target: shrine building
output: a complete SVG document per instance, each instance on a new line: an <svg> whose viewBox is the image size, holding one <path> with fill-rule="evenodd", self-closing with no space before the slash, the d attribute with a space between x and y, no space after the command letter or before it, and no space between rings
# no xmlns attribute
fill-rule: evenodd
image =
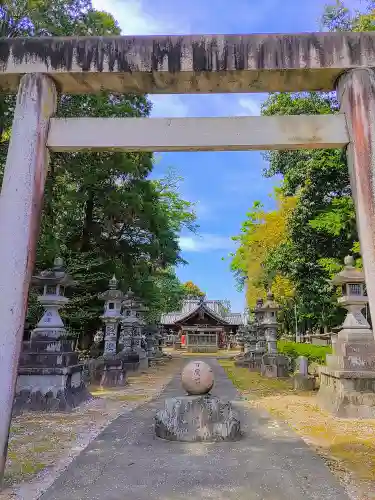
<svg viewBox="0 0 375 500"><path fill-rule="evenodd" d="M239 327L246 325L246 319L245 314L231 312L222 300L208 300L204 297L197 299L190 299L184 300L181 311L168 313L161 316L161 323L169 338L173 337L173 341L189 352L214 352L225 345L230 337L235 336Z"/></svg>

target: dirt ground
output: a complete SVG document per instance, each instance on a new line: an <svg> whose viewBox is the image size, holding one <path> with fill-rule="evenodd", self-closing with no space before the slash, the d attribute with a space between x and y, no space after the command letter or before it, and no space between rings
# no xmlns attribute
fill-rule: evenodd
<svg viewBox="0 0 375 500"><path fill-rule="evenodd" d="M224 367L229 377L247 400L249 405L267 410L276 418L284 421L296 431L308 445L314 448L323 458L329 467L345 486L350 496L356 500L375 500L375 420L339 419L320 409L316 404L316 393L294 392L291 380L271 379L264 378L258 373L254 373L245 368L234 367L234 361L226 360L219 360L220 364Z"/></svg>
<svg viewBox="0 0 375 500"><path fill-rule="evenodd" d="M16 499L31 500L35 497L51 483L61 470L65 468L72 459L113 420L119 415L155 397L181 368L182 359L177 358L139 374L134 374L129 377L129 384L121 389L101 390L96 387L91 387L90 392L95 398L70 413L56 413L28 412L12 419L8 455L4 485L5 489L0 493L0 500Z"/></svg>

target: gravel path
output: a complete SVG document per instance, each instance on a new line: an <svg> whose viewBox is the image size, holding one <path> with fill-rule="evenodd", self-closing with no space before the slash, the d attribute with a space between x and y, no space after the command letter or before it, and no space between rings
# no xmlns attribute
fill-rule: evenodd
<svg viewBox="0 0 375 500"><path fill-rule="evenodd" d="M216 383L212 394L233 401L238 409L245 434L243 439L235 443L206 444L198 443L180 443L164 441L153 436L153 421L156 410L162 406L164 398L181 395L180 377L175 377L159 398L119 417L110 425L72 463L69 467L41 497L41 500L180 500L190 498L196 500L349 500L346 494L320 458L313 453L302 440L286 427L274 421L258 410L249 410L243 406L235 388L215 359L204 358L214 369Z"/></svg>

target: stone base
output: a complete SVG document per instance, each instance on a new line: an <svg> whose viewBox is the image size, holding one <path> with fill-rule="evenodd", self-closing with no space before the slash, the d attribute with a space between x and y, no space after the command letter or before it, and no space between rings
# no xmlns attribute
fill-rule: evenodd
<svg viewBox="0 0 375 500"><path fill-rule="evenodd" d="M83 369L82 364L65 368L20 368L18 376L16 390L16 394L13 408L16 415L24 410L39 411L69 411L91 398L91 396L86 387L83 381L82 372Z"/></svg>
<svg viewBox="0 0 375 500"><path fill-rule="evenodd" d="M126 369L123 365L122 361L118 359L108 359L104 358L100 363L100 364L97 368L97 377L99 380L99 384L101 388L117 387L127 385L126 374Z"/></svg>
<svg viewBox="0 0 375 500"><path fill-rule="evenodd" d="M316 382L315 377L307 376L300 374L295 374L293 378L294 386L294 390L303 391L312 391L314 390L316 386Z"/></svg>
<svg viewBox="0 0 375 500"><path fill-rule="evenodd" d="M30 341L23 342L18 369L18 374L14 404L14 410L17 414L20 410L68 411L74 408L84 401L91 398L84 381L83 370L83 365L79 364L78 355L74 350L75 341L58 337L66 330L59 328L54 329L38 328L33 331Z"/></svg>
<svg viewBox="0 0 375 500"><path fill-rule="evenodd" d="M155 418L155 432L158 437L168 440L186 442L197 442L204 441L208 442L227 441L233 441L238 440L241 436L240 423L239 419L230 402L224 402L213 396L207 395L205 396L187 396L176 398L167 399L163 410L158 411Z"/></svg>
<svg viewBox="0 0 375 500"><path fill-rule="evenodd" d="M140 358L139 363L138 371L143 371L147 370L149 366L148 362L148 358L146 357L142 358Z"/></svg>
<svg viewBox="0 0 375 500"><path fill-rule="evenodd" d="M239 357L236 358L235 363L234 363L236 367L242 367L247 368L251 371L258 372L261 370L262 356L258 356L253 354L249 355L246 355Z"/></svg>
<svg viewBox="0 0 375 500"><path fill-rule="evenodd" d="M140 367L140 355L139 353L128 348L129 349L125 349L118 354L118 357L122 360L124 369L128 372L135 372L139 371ZM148 361L147 364L148 366ZM144 362L143 365L144 367Z"/></svg>
<svg viewBox="0 0 375 500"><path fill-rule="evenodd" d="M287 357L281 354L265 354L262 359L261 373L263 377L272 378L289 378L289 361Z"/></svg>
<svg viewBox="0 0 375 500"><path fill-rule="evenodd" d="M318 394L318 401L321 407L338 417L345 418L375 418L375 372L343 371L333 370L325 366L320 368L320 386Z"/></svg>

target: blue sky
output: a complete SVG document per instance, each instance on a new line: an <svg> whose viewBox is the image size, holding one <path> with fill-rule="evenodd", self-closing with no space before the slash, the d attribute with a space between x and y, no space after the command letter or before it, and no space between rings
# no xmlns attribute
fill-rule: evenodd
<svg viewBox="0 0 375 500"><path fill-rule="evenodd" d="M190 264L178 269L178 275L183 281L192 280L212 299L227 299L231 301L233 311L242 311L245 305L244 294L236 291L234 279L229 269L229 260L221 260L234 248L230 236L238 234L246 213L255 200L260 200L268 207L273 206L269 196L278 179L264 179L262 172L266 165L260 152L198 152L194 153L166 153L157 155L153 176L160 177L172 166L184 180L180 187L184 198L197 204L198 222L200 226L198 235L182 234L180 242L184 257ZM328 0L217 0L188 0L184 2L173 0L93 0L94 7L112 13L121 25L123 35L177 34L236 34L298 32L315 31L319 30L319 19L325 4L335 2ZM157 117L181 117L259 115L261 102L268 96L261 94L212 94L208 95L165 95L151 96L154 106L152 116ZM361 6L361 0L351 0L346 2L348 6Z"/></svg>

